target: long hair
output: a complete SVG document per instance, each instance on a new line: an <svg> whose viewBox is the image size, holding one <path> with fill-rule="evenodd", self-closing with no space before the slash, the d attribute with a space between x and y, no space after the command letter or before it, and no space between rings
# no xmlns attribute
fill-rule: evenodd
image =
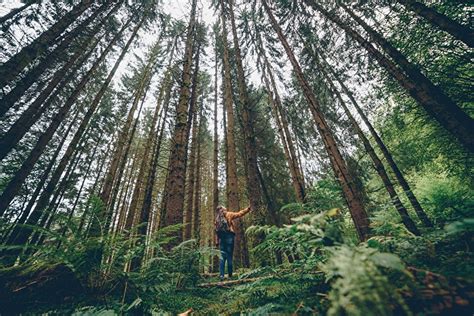
<svg viewBox="0 0 474 316"><path fill-rule="evenodd" d="M222 216L225 209L225 207L221 205L219 205L216 209L215 213L217 218L217 216Z"/></svg>
<svg viewBox="0 0 474 316"><path fill-rule="evenodd" d="M219 223L223 221L221 220L226 220L224 214L225 207L221 205L220 205L216 208L215 213L215 223L214 221L216 232L218 229Z"/></svg>

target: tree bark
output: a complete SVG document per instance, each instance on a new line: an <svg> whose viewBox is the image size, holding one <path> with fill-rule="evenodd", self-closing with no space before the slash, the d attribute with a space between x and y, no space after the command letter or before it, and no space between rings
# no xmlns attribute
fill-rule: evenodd
<svg viewBox="0 0 474 316"><path fill-rule="evenodd" d="M468 26L463 25L445 15L440 13L434 9L426 6L425 4L412 0L398 0L398 2L405 6L409 10L413 12L427 20L431 24L438 27L442 30L450 34L455 38L462 41L471 48L474 47L474 31Z"/></svg>
<svg viewBox="0 0 474 316"><path fill-rule="evenodd" d="M216 37L215 42L216 40L215 51L215 64L214 87L214 134L213 165L213 198L212 215L218 207L219 201L219 197L218 174L218 168L219 160L218 162L219 149L218 126L218 120L217 116L218 112L218 57L217 44L218 36L216 31Z"/></svg>
<svg viewBox="0 0 474 316"><path fill-rule="evenodd" d="M188 27L186 38L184 59L179 100L176 109L176 119L174 129L172 134L170 163L169 174L167 180L167 188L164 211L165 211L165 225L171 225L182 224L183 220L183 211L184 199L186 166L188 134L188 102L190 98L191 72L193 45L193 37L196 21L196 12L197 0L192 0L190 19ZM182 233L180 229L176 234L175 239L166 246L170 248L178 244L182 241Z"/></svg>
<svg viewBox="0 0 474 316"><path fill-rule="evenodd" d="M289 58L307 101L312 114L330 159L332 168L342 187L343 193L360 239L363 241L367 239L369 235L369 220L363 204L355 186L355 183L348 171L347 166L338 148L334 137L321 111L321 107L305 77L302 70L279 25L266 1L262 0L263 5L271 22L273 28L276 32Z"/></svg>
<svg viewBox="0 0 474 316"><path fill-rule="evenodd" d="M192 126L191 147L189 155L189 166L187 167L188 179L186 186L186 201L184 215L184 240L189 240L192 236L193 200L195 192L194 190L195 184L196 157L198 126L198 102L199 94L198 92L200 83L198 78L199 72L199 65L200 45L198 43L195 60L195 68L192 80L192 90L191 95L189 117L193 122L189 121L188 126Z"/></svg>

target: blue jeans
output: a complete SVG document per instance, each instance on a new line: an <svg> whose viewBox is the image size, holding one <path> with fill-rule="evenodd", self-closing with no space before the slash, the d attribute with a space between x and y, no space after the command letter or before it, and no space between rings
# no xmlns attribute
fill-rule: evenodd
<svg viewBox="0 0 474 316"><path fill-rule="evenodd" d="M219 237L219 241L221 254L219 268L220 273L220 277L224 277L225 269L225 263L227 260L228 273L229 277L232 277L233 269L233 263L232 265L234 245L235 235L236 234L228 232L230 233L222 233Z"/></svg>

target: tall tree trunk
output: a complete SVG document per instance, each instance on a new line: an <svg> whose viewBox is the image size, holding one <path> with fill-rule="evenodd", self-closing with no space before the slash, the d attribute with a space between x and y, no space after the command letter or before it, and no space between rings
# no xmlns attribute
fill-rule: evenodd
<svg viewBox="0 0 474 316"><path fill-rule="evenodd" d="M74 29L66 35L59 45L51 52L41 60L41 62L28 72L16 83L14 88L4 97L0 110L0 117L17 102L33 83L38 82L38 78L48 69L52 68L58 61L67 57L66 50L70 45L72 41L77 40L88 26L94 21L96 17L108 8L109 4L105 3L90 16L82 22ZM102 23L99 23L99 26L107 20L110 15L118 9L121 5L116 5L103 19Z"/></svg>
<svg viewBox="0 0 474 316"><path fill-rule="evenodd" d="M412 11L426 20L433 25L438 27L442 30L450 34L457 39L462 41L471 48L474 47L474 33L473 29L466 25L463 25L458 22L439 12L432 8L428 7L424 4L420 2L413 0L398 0L398 2L405 6L408 10Z"/></svg>
<svg viewBox="0 0 474 316"><path fill-rule="evenodd" d="M119 65L123 59L130 45L134 39L141 24L140 22L135 28L133 33L116 62L113 68L93 100L91 105L82 120L73 138L69 144L60 162L43 192L38 200L36 206L28 220L28 224L35 224L42 215L57 184L64 170L68 164L73 154L76 150L80 141L86 130L92 117L96 110ZM32 232L33 231L27 229L18 236L16 242L20 244L24 243Z"/></svg>
<svg viewBox="0 0 474 316"><path fill-rule="evenodd" d="M133 192L133 187L137 180L136 170L139 162L140 162L140 152L138 147L136 147L131 154L125 166L124 174L127 175L127 179L126 184L123 184L123 180L119 183L121 187L126 186L125 195L122 202L118 196L118 201L116 206L113 206L118 210L114 213L118 214L119 219L115 231L120 232L125 230L128 234L131 230L133 225L133 221L135 213L129 206L129 200L131 203L131 196ZM111 225L115 224L112 221Z"/></svg>
<svg viewBox="0 0 474 316"><path fill-rule="evenodd" d="M92 54L102 38L103 36L94 42L91 48L90 48L83 56L79 50L64 67L57 72L44 90L40 94L21 115L2 137L0 140L0 161L7 156L7 155L22 138L46 111L57 98L63 90L77 75L76 73ZM51 92L56 88L55 92L50 96ZM68 71L70 72L64 77Z"/></svg>
<svg viewBox="0 0 474 316"><path fill-rule="evenodd" d="M212 215L218 207L219 201L219 197L218 174L219 162L218 158L219 152L218 124L218 56L217 45L218 35L216 31L215 62L214 88L214 136L213 161L213 194Z"/></svg>
<svg viewBox="0 0 474 316"><path fill-rule="evenodd" d="M23 48L16 54L3 64L0 67L0 89L11 83L20 73L24 69L38 57L43 54L52 46L53 46L62 33L87 9L93 4L93 1L83 0L62 17L54 24L31 43Z"/></svg>
<svg viewBox="0 0 474 316"><path fill-rule="evenodd" d="M201 139L201 135L202 123L203 119L202 114L202 107L205 105L201 105L199 117L199 123L196 140L197 144L196 156L195 171L195 179L194 197L192 211L192 238L197 239L197 245L199 245L200 237L200 231L201 193Z"/></svg>
<svg viewBox="0 0 474 316"><path fill-rule="evenodd" d="M367 239L369 235L369 220L362 201L355 185L355 183L348 171L347 166L338 148L334 137L321 111L321 107L305 77L301 68L282 31L282 30L268 5L266 0L261 0L269 18L273 28L276 32L289 58L300 85L306 98L316 124L330 159L332 168L342 187L343 193L347 203L359 237L362 241Z"/></svg>
<svg viewBox="0 0 474 316"><path fill-rule="evenodd" d="M357 122L351 113L345 102L329 76L323 65L319 62L318 57L313 51L314 60L319 70L320 70L329 86L330 91L335 95L340 105L343 109L351 124L354 130L357 134L364 147L371 159L374 167L381 179L387 192L388 193L395 208L399 214L405 227L412 233L417 236L421 234L419 231L399 197L390 179L382 162Z"/></svg>
<svg viewBox="0 0 474 316"><path fill-rule="evenodd" d="M262 202L263 202L261 189L258 177L258 172L256 144L254 126L254 119L246 84L241 51L236 27L233 4L234 0L229 0L229 10L231 26L233 36L233 40L237 72L237 79L239 90L239 98L242 108L241 112L243 125L244 143L247 163L246 163L247 189L251 207L259 223L264 223L266 216Z"/></svg>
<svg viewBox="0 0 474 316"><path fill-rule="evenodd" d="M199 94L198 92L200 83L198 78L199 74L199 66L200 44L198 44L196 49L195 66L192 81L192 88L190 104L190 110L188 114L189 127L192 125L191 149L189 155L189 166L187 167L188 181L186 185L186 199L183 224L185 225L183 236L185 241L192 237L192 227L193 203L195 180L196 158L198 123L198 102Z"/></svg>
<svg viewBox="0 0 474 316"><path fill-rule="evenodd" d="M57 249L59 249L61 245L62 241L62 238L64 238L69 227L73 217L74 217L76 207L80 199L86 180L88 179L90 170L92 165L92 161L93 161L97 152L102 135L101 135L96 142L96 143L90 156L87 165L85 173L81 182L80 188L79 189L68 216L66 224L62 230L61 233L61 237L62 237L58 242Z"/></svg>
<svg viewBox="0 0 474 316"><path fill-rule="evenodd" d="M161 148L161 139L157 140L157 128L159 131L160 122L157 121L159 116L163 117L163 110L159 111L162 104L164 94L167 102L166 107L166 111L168 107L170 93L172 64L175 41L172 50L166 73L160 91L155 114L148 138L147 143L149 144L145 150L144 158L151 164L147 166L148 170L145 170L142 174L142 169L140 169L139 178L136 186L140 185L143 193L143 202L137 207L132 207L133 203L133 197L129 212L137 213L135 217L139 226L137 230L137 234L139 237L137 243L146 245L147 230L151 223L152 217L150 212L154 181L158 161L158 157L160 148L156 148L157 144ZM140 254L134 257L130 264L130 270L134 271L145 263L146 246L140 252Z"/></svg>
<svg viewBox="0 0 474 316"><path fill-rule="evenodd" d="M31 196L27 205L25 209L23 209L21 215L13 226L14 227L25 224L28 217L35 203L37 198L41 192L45 183L47 181L52 169L53 168L65 142L71 130L75 124L77 119L80 112L77 110L73 118L66 129L61 134L63 135L47 166L43 172L37 185L36 186L35 190ZM18 231L16 231L15 236L12 233L8 238L7 244L14 240Z"/></svg>
<svg viewBox="0 0 474 316"><path fill-rule="evenodd" d="M140 102L142 100L139 111L140 114L143 103L145 91L149 83L151 72L150 74L153 61L150 59L144 70L142 76L134 94L132 106L130 109L125 123L121 130L115 146L114 154L104 181L100 195L100 198L103 204L103 211L98 220L93 222L92 230L91 234L100 234L99 224L106 225L111 214L111 209L114 204L114 197L117 193L117 189L114 189L114 183L118 182L122 175L128 153L128 149L130 145L136 126L136 121L132 128L135 113Z"/></svg>
<svg viewBox="0 0 474 316"><path fill-rule="evenodd" d="M173 88L173 81L169 79L166 83L165 94L163 105L163 109L161 115L161 124L157 124L162 127L160 127L158 137L154 144L152 160L152 164L149 172L147 178L145 189L144 200L141 212L143 218L149 218L151 212L153 195L153 189L155 185L155 181L158 165L159 158L160 154L162 141L164 136L164 132L167 120L172 88Z"/></svg>
<svg viewBox="0 0 474 316"><path fill-rule="evenodd" d="M348 97L361 118L369 130L370 134L374 139L381 151L383 155L393 172L398 182L404 191L408 198L419 219L420 219L424 226L429 227L434 226L421 206L410 187L403 174L394 160L390 152L367 117L352 93L340 78L335 73L330 67L329 70L341 87L343 91Z"/></svg>
<svg viewBox="0 0 474 316"><path fill-rule="evenodd" d="M197 136L198 132L198 123L197 119L198 117L197 108L193 112L192 134L191 143L191 147L189 157L188 176L188 180L186 186L186 197L184 225L184 240L189 240L192 236L192 230L193 208L193 200L195 193L194 189L196 177L195 176L195 172L197 164L196 159L197 142L198 142ZM193 85L193 89L197 89L197 86Z"/></svg>
<svg viewBox="0 0 474 316"><path fill-rule="evenodd" d="M156 133L156 127L164 94L166 84L169 80L174 51L174 43L173 45L171 53L166 73L161 86L160 91L151 124L146 140L143 154L138 174L137 183L134 188L130 205L130 212L137 213L139 218L141 218L141 213L143 201L147 175L149 171L152 157L152 153L154 141ZM148 216L144 222L140 221L138 222L143 226L140 226L139 230L146 229L146 224L148 221ZM152 59L157 58L154 55ZM157 43L161 42L159 39Z"/></svg>
<svg viewBox="0 0 474 316"><path fill-rule="evenodd" d="M289 168L293 186L295 192L295 196L298 202L303 203L304 199L304 194L303 196L304 189L300 186L300 182L298 181L297 168L294 164L294 161L290 153L288 144L292 140L287 140L277 108L276 104L277 100L277 92L273 92L273 91L270 87L266 74L263 74L263 77L268 95L269 102L272 106L272 111L277 127L278 132L282 145L287 163Z"/></svg>
<svg viewBox="0 0 474 316"><path fill-rule="evenodd" d="M55 191L51 202L46 206L47 212L42 212L42 216L33 222L32 216L37 213L34 209L32 213L28 219L27 224L35 225L41 227L46 230L48 230L56 218L57 213L62 200L67 189L71 182L75 170L82 159L83 152L77 151L71 159L65 172ZM30 231L31 239L30 244L35 245L41 245L46 237L46 234L42 231L38 231L34 232ZM20 230L16 240L14 240L14 244L20 245L26 243L28 238L24 240L23 234L25 234L25 230L20 228Z"/></svg>
<svg viewBox="0 0 474 316"><path fill-rule="evenodd" d="M226 17L225 17L223 0L221 2L221 15L222 31L223 53L223 64L224 80L223 84L224 90L223 94L224 98L224 103L226 115L226 150L227 156L226 163L227 181L226 191L228 208L232 211L237 211L240 209L239 196L239 188L237 172L237 154L235 140L235 122L233 106L232 93L231 68L229 54L229 49L227 39ZM244 239L241 220L239 218L236 222L236 236L234 253L238 254L235 257L235 265L239 267L242 263L242 253L245 246L243 243Z"/></svg>
<svg viewBox="0 0 474 316"><path fill-rule="evenodd" d="M89 191L89 197L84 211L81 217L80 223L78 227L78 233L82 235L82 236L86 236L84 228L85 223L86 225L86 220L89 215L89 212L91 204L91 197L95 195L96 193L97 186L99 185L99 179L101 178L102 172L107 161L111 147L111 143L109 143L103 155L103 156L98 163L98 166L96 170L96 174L92 187Z"/></svg>
<svg viewBox="0 0 474 316"><path fill-rule="evenodd" d="M292 140L288 122L286 115L283 111L283 107L273 74L272 68L269 62L265 52L260 34L257 32L257 44L264 63L263 74L264 83L269 94L270 102L278 129L287 162L289 167L296 198L300 203L304 203L305 191L303 180L298 162L294 145Z"/></svg>
<svg viewBox="0 0 474 316"><path fill-rule="evenodd" d="M165 211L165 225L171 225L181 224L183 220L184 190L186 169L187 145L189 133L188 122L188 102L190 98L191 72L193 45L193 37L196 21L196 12L197 0L192 0L191 9L190 20L187 31L181 85L179 100L176 109L176 118L175 125L172 137L172 143L169 173L167 181L166 203L163 211ZM177 245L182 239L182 231L177 231L176 237L168 246L170 249L173 245Z"/></svg>
<svg viewBox="0 0 474 316"><path fill-rule="evenodd" d="M116 176L114 180L115 184L111 193L111 197L109 205L106 210L105 214L101 214L102 225L103 227L103 232L106 232L111 229L111 221L119 190L125 168L134 136L138 125L141 112L146 99L146 96L151 77L146 80L146 90L143 94L141 103L138 112L137 116L134 121L131 130L128 135L127 142L126 142L122 152L121 157ZM135 219L136 209L129 209L129 217L127 217L127 227L130 229L134 224ZM135 184L139 184L138 178ZM100 224L97 220L96 224Z"/></svg>
<svg viewBox="0 0 474 316"><path fill-rule="evenodd" d="M65 102L63 106L55 116L50 124L43 134L39 138L36 144L31 152L20 168L15 174L2 193L0 197L0 217L8 207L10 203L19 190L41 155L62 121L63 121L70 109L77 99L85 86L110 51L112 47L121 36L122 32L125 30L125 26L112 40L93 65L85 75Z"/></svg>
<svg viewBox="0 0 474 316"><path fill-rule="evenodd" d="M309 5L321 13L340 27L370 53L379 64L389 72L398 82L425 110L430 115L444 128L460 142L469 151L474 152L474 139L471 132L474 128L474 120L467 114L437 86L435 85L419 71L417 67L409 62L406 57L402 54L385 39L381 35L376 32L350 10L342 4L340 4L366 31L369 35L387 54L393 58L393 61L386 57L352 28L333 13L326 10L313 0L303 0Z"/></svg>

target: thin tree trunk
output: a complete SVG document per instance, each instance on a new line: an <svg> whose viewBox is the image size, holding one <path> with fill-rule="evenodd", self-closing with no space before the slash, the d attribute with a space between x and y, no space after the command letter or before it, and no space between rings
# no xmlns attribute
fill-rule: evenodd
<svg viewBox="0 0 474 316"><path fill-rule="evenodd" d="M23 48L16 54L3 64L0 67L0 89L11 83L20 73L24 69L38 57L43 54L51 47L60 36L81 14L93 4L93 1L83 0L72 9L72 10L68 12L54 24L31 43Z"/></svg>
<svg viewBox="0 0 474 316"><path fill-rule="evenodd" d="M139 103L142 98L144 91L148 85L151 68L151 63L148 63L143 71L143 75L134 94L134 99L125 123L122 128L116 144L114 154L106 176L104 182L101 192L100 197L104 206L103 212L100 216L100 221L103 223L107 223L106 219L110 216L110 208L114 206L111 202L111 198L117 194L111 191L114 187L114 182L117 183L124 171L120 169L120 165L124 166L124 160L126 160L126 148L128 148L132 138L136 124L132 125L133 119ZM93 234L98 234L100 230L98 226L99 222L95 221L93 227ZM140 112L143 104L142 101L139 112Z"/></svg>
<svg viewBox="0 0 474 316"><path fill-rule="evenodd" d="M163 137L167 119L169 106L173 84L173 83L170 79L166 84L165 92L166 91L163 104L163 109L161 115L161 125L158 136L157 141L154 143L152 164L148 175L146 184L145 188L144 201L141 212L144 217L151 212L153 196L153 189L155 185L155 180L156 176Z"/></svg>
<svg viewBox="0 0 474 316"><path fill-rule="evenodd" d="M89 175L90 170L92 165L92 161L94 158L96 154L99 145L100 139L102 137L99 137L95 145L92 153L89 160L84 176L77 194L72 207L69 213L66 225L64 227L62 230L61 234L61 238L64 238L66 234L68 228L74 216L75 210L77 205L79 201L86 181ZM58 250L61 247L62 239L59 239L57 247Z"/></svg>
<svg viewBox="0 0 474 316"><path fill-rule="evenodd" d="M130 205L129 212L141 214L145 187L146 181L144 181L150 169L151 158L150 154L156 133L156 124L157 124L164 93L164 87L169 79L170 74L169 70L171 66L174 51L174 47L173 45L168 66L168 70L164 78L153 116L150 128L144 145L144 149L136 184L134 188ZM153 62L157 56L150 57L150 62ZM158 44L162 41L158 40ZM140 221L140 225L144 223ZM141 215L137 216L141 218Z"/></svg>
<svg viewBox="0 0 474 316"><path fill-rule="evenodd" d="M332 75L340 85L343 91L351 101L354 107L369 130L370 133L374 139L394 174L398 182L404 191L408 198L419 219L420 219L424 226L429 227L434 226L421 206L410 187L403 174L394 160L390 152L365 114L350 90L347 87L341 79L329 68Z"/></svg>
<svg viewBox="0 0 474 316"><path fill-rule="evenodd" d="M263 49L260 36L258 35L260 54L263 58L265 66L263 73L263 77L266 88L269 94L269 102L272 106L274 117L277 124L280 137L292 179L292 183L295 191L295 196L300 203L304 203L305 194L305 190L297 160L295 151L288 125L288 122L282 108L281 99L278 92L270 64ZM270 83L267 77L267 73L270 78Z"/></svg>
<svg viewBox="0 0 474 316"><path fill-rule="evenodd" d="M413 234L419 236L420 232L409 215L405 207L401 201L390 179L382 162L362 130L345 103L341 95L337 89L326 71L324 66L319 62L318 57L312 52L315 58L314 60L318 68L324 76L326 81L329 85L330 91L334 94L349 120L353 128L359 137L371 159L374 167L381 179L387 192L388 193L395 208L399 214L405 227Z"/></svg>
<svg viewBox="0 0 474 316"><path fill-rule="evenodd" d="M423 3L412 0L398 0L398 2L405 6L408 10L412 11L426 20L433 25L438 27L442 30L450 34L457 39L462 41L471 48L474 47L474 31L468 26L463 25L458 22L439 12L432 8L428 7Z"/></svg>
<svg viewBox="0 0 474 316"><path fill-rule="evenodd" d="M90 203L91 205L90 197L94 195L95 195L96 189L99 183L100 178L108 157L109 152L111 147L109 142L109 144L102 158L100 163L98 163L97 172L96 176L93 183L92 187L89 192L89 198L86 204L85 210L84 211L81 217L81 220L78 229L78 233L81 233L83 231L84 227L88 214L89 216ZM80 234L84 236L86 235L84 234Z"/></svg>
<svg viewBox="0 0 474 316"><path fill-rule="evenodd" d="M191 6L190 20L187 31L182 76L182 83L179 100L176 109L176 120L171 143L171 149L169 175L167 181L166 203L163 211L165 211L165 221L166 225L174 225L183 223L183 208L184 200L186 165L187 151L186 151L189 133L188 120L188 102L190 98L191 72L193 45L193 37L196 21L196 12L197 0L193 0ZM177 231L176 238L168 245L168 249L182 241L182 231Z"/></svg>
<svg viewBox="0 0 474 316"><path fill-rule="evenodd" d="M65 193L72 179L74 172L81 161L82 152L77 151L71 160L65 173L55 191L52 199L46 208L47 212L42 212L41 217L37 219L34 223L31 217L36 213L34 209L26 224L36 225L44 229L48 230L56 218L57 213ZM33 245L41 245L46 237L45 233L41 231L34 232L21 229L17 238L14 242L15 244L20 245L26 243L29 237L23 240L25 232L32 235L31 239L29 243Z"/></svg>
<svg viewBox="0 0 474 316"><path fill-rule="evenodd" d="M200 44L197 45L195 60L195 67L192 80L192 88L190 104L190 109L188 115L188 128L192 125L191 140L191 147L189 155L189 165L187 168L188 180L186 184L186 200L183 225L185 225L183 235L185 241L192 237L192 227L193 203L195 180L196 158L196 150L198 127L198 102L199 94L198 92L200 83L198 78L199 72L199 66Z"/></svg>
<svg viewBox="0 0 474 316"><path fill-rule="evenodd" d="M117 175L115 181L114 187L111 194L111 199L110 204L105 215L105 217L103 220L103 232L105 232L112 227L110 226L114 208L122 180L123 175L134 136L138 125L140 116L146 96L148 89L144 93L138 112L137 118L135 119L131 130L128 136L127 142L124 147L118 168ZM136 209L129 209L129 214L127 218L127 228L131 229L134 225L134 220L136 216ZM148 86L150 81L147 80L146 86ZM136 186L138 183L138 174L137 176Z"/></svg>
<svg viewBox="0 0 474 316"><path fill-rule="evenodd" d="M192 236L192 230L193 208L193 204L195 181L196 179L195 172L197 164L196 159L196 154L198 138L198 123L197 119L198 117L197 108L193 112L192 134L191 143L191 147L189 157L188 176L188 180L186 186L186 197L184 225L184 240L189 240ZM197 89L197 81L193 85L193 89Z"/></svg>
<svg viewBox="0 0 474 316"><path fill-rule="evenodd" d="M201 135L202 123L203 119L202 114L202 107L205 105L202 105L200 109L199 122L196 141L197 143L195 171L195 179L194 197L192 211L192 238L197 239L197 245L199 245L200 235L200 229L201 195Z"/></svg>
<svg viewBox="0 0 474 316"><path fill-rule="evenodd" d="M133 192L134 184L137 180L137 176L135 174L136 168L139 162L139 148L137 147L132 153L130 158L131 162L127 162L128 166L124 172L127 176L125 195L121 203L120 196L116 205L111 206L119 210L115 212L119 217L116 230L117 232L125 230L127 234L131 231L133 224L133 220L135 213L129 206L128 200L132 201L131 200ZM113 221L111 224L113 225Z"/></svg>
<svg viewBox="0 0 474 316"><path fill-rule="evenodd" d="M223 53L223 64L224 80L223 84L224 90L223 94L224 98L224 103L226 115L226 151L227 157L226 161L227 181L226 191L228 208L231 211L236 211L240 210L239 195L239 186L237 172L237 154L235 140L235 122L232 97L231 67L229 57L229 49L227 39L227 34L226 19L224 11L224 2L221 0L221 15L222 31ZM239 267L242 263L243 243L244 237L242 233L242 224L240 219L238 219L235 226L236 230L234 253L238 255L235 256L235 265Z"/></svg>
<svg viewBox="0 0 474 316"><path fill-rule="evenodd" d="M320 134L330 159L332 168L342 187L343 193L347 203L359 237L363 241L367 239L369 235L369 220L363 204L355 186L355 182L352 178L348 171L347 166L338 148L334 137L321 111L321 107L305 77L302 70L287 41L282 32L281 28L272 13L266 1L262 0L263 5L271 22L273 28L277 33L280 40L289 58L307 101Z"/></svg>
<svg viewBox="0 0 474 316"><path fill-rule="evenodd" d="M219 149L218 126L218 93L218 62L217 39L217 34L216 32L215 61L215 65L214 88L214 138L213 161L213 204L212 208L213 212L217 209L219 202L218 172L218 168L219 160L218 162Z"/></svg>

